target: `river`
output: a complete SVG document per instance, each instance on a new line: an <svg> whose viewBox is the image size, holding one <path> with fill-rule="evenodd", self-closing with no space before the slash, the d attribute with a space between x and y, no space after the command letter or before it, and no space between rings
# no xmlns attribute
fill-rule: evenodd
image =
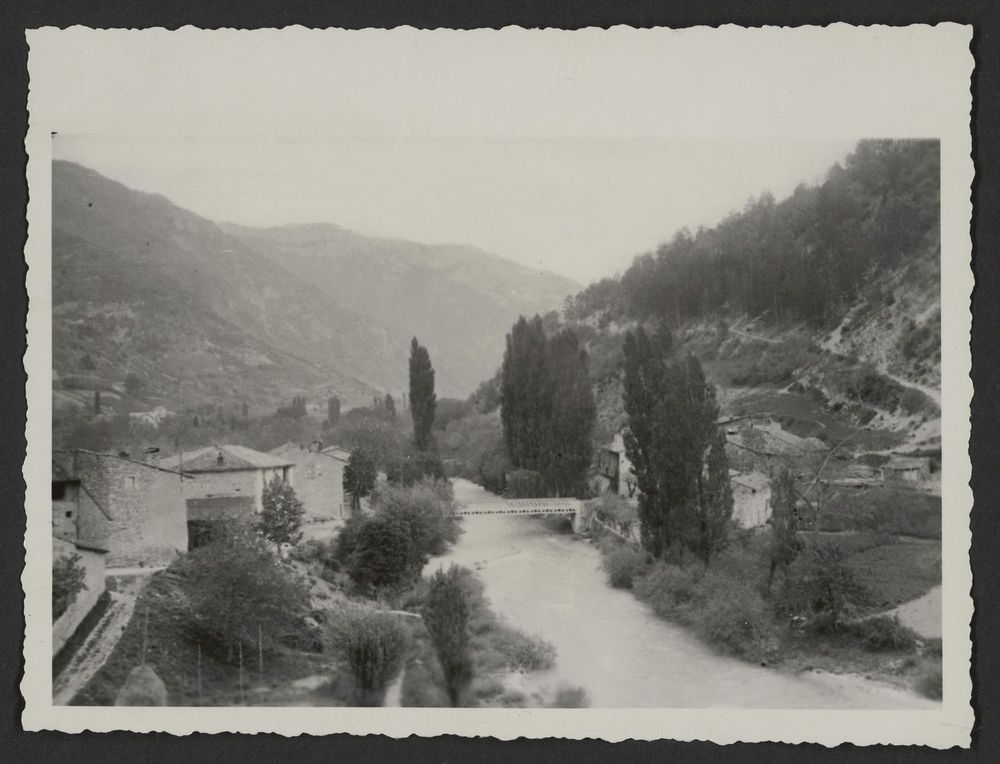
<svg viewBox="0 0 1000 764"><path fill-rule="evenodd" d="M514 626L552 642L558 651L556 667L524 677L527 688L547 692L561 685L585 688L592 707L620 708L639 707L718 707L763 709L858 708L935 708L938 704L892 686L855 676L808 672L795 675L775 669L760 667L716 654L679 627L661 620L626 590L616 590L607 585L598 551L584 539L550 530L541 520L532 517L489 515L463 518L463 536L449 553L431 562L432 568L455 563L474 569L484 584L493 608ZM455 496L459 502L485 501L497 499L469 481L455 479Z"/></svg>

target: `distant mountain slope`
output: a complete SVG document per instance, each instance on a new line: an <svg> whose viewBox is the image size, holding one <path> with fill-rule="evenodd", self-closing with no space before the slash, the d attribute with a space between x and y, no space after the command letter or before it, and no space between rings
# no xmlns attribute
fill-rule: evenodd
<svg viewBox="0 0 1000 764"><path fill-rule="evenodd" d="M206 396L214 400L239 395L261 404L286 399L293 391L336 392L347 401L367 401L375 390L397 385L406 373L407 338L337 305L323 293L276 266L209 221L175 206L161 196L136 192L76 164L53 162L53 254L54 370L57 377L83 373L119 383L129 371L145 376L151 392L176 403Z"/></svg>
<svg viewBox="0 0 1000 764"><path fill-rule="evenodd" d="M472 392L480 380L492 374L501 361L505 334L520 314L544 313L559 308L566 297L580 288L575 282L549 272L532 270L478 249L459 245L428 245L393 239L370 238L332 225L303 225L260 229L224 224L222 229L238 237L249 248L272 259L293 274L322 291L336 303L375 320L406 336L415 335L429 348L435 368L439 394L463 396Z"/></svg>

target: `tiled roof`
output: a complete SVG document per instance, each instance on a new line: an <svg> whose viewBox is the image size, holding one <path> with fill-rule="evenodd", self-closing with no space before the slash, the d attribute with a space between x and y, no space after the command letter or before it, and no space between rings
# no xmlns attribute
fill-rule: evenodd
<svg viewBox="0 0 1000 764"><path fill-rule="evenodd" d="M293 466L294 463L285 458L261 452L247 447L234 445L222 445L205 447L173 455L160 460L159 465L164 468L177 469L182 467L184 472L217 472L260 469L269 469Z"/></svg>

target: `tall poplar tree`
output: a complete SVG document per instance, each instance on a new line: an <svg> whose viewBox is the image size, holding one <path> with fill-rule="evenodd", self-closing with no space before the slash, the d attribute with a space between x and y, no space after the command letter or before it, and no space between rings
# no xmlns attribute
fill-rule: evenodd
<svg viewBox="0 0 1000 764"><path fill-rule="evenodd" d="M500 383L501 418L505 443L512 465L516 468L540 473L548 492L563 496L580 495L592 456L591 434L596 420L596 406L588 374L588 357L572 330L566 328L550 339L546 335L541 317L536 316L530 321L521 316L508 336Z"/></svg>
<svg viewBox="0 0 1000 764"><path fill-rule="evenodd" d="M581 496L593 454L591 436L597 415L596 405L588 374L589 359L585 350L580 347L576 334L571 329L564 329L551 339L548 348L546 384L551 391L551 404L545 462L543 472L551 490L559 496Z"/></svg>
<svg viewBox="0 0 1000 764"><path fill-rule="evenodd" d="M530 321L521 316L507 337L507 344L501 374L501 417L505 442L513 465L519 469L540 470L547 445L546 426L550 417L552 390L546 382L548 369L546 362L547 342L541 318L537 315Z"/></svg>
<svg viewBox="0 0 1000 764"><path fill-rule="evenodd" d="M652 337L640 325L635 332L627 332L624 343L625 366L623 402L628 424L623 439L639 492L639 516L642 543L651 554L662 558L671 544L671 511L678 502L676 480L671 483L673 445L671 438L669 409L664 399L669 389L667 359L673 340L666 329Z"/></svg>
<svg viewBox="0 0 1000 764"><path fill-rule="evenodd" d="M700 364L692 354L679 359L672 355L670 334L663 328L651 338L641 327L626 336L625 350L626 360L624 402L629 424L625 437L626 452L633 465L640 491L640 517L643 541L650 552L661 558L676 543L691 551L706 565L728 541L732 510L732 501L724 439L717 423L719 410L713 387L707 382Z"/></svg>
<svg viewBox="0 0 1000 764"><path fill-rule="evenodd" d="M431 435L436 409L436 396L434 391L435 373L426 347L419 344L415 336L411 343L411 352L409 362L409 388L410 406L414 431L414 446L421 451L429 450L432 446Z"/></svg>

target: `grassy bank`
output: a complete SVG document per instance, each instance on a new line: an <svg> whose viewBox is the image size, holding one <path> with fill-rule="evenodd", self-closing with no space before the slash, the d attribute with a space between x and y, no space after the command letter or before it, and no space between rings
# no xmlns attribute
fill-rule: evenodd
<svg viewBox="0 0 1000 764"><path fill-rule="evenodd" d="M777 666L790 671L817 669L835 673L855 673L896 684L932 697L939 691L940 640L922 639L894 619L875 614L922 595L940 582L940 542L905 540L874 534L810 534L806 542L822 547L839 547L833 554L843 560L845 597L838 615L826 620L802 618L794 605L794 587L776 579L768 591L769 558L767 533L741 535L705 569L700 563L678 564L652 560L645 552L609 534L597 539L611 586L630 589L660 617L683 626L716 651L762 665ZM789 574L804 578L808 575L799 571Z"/></svg>

